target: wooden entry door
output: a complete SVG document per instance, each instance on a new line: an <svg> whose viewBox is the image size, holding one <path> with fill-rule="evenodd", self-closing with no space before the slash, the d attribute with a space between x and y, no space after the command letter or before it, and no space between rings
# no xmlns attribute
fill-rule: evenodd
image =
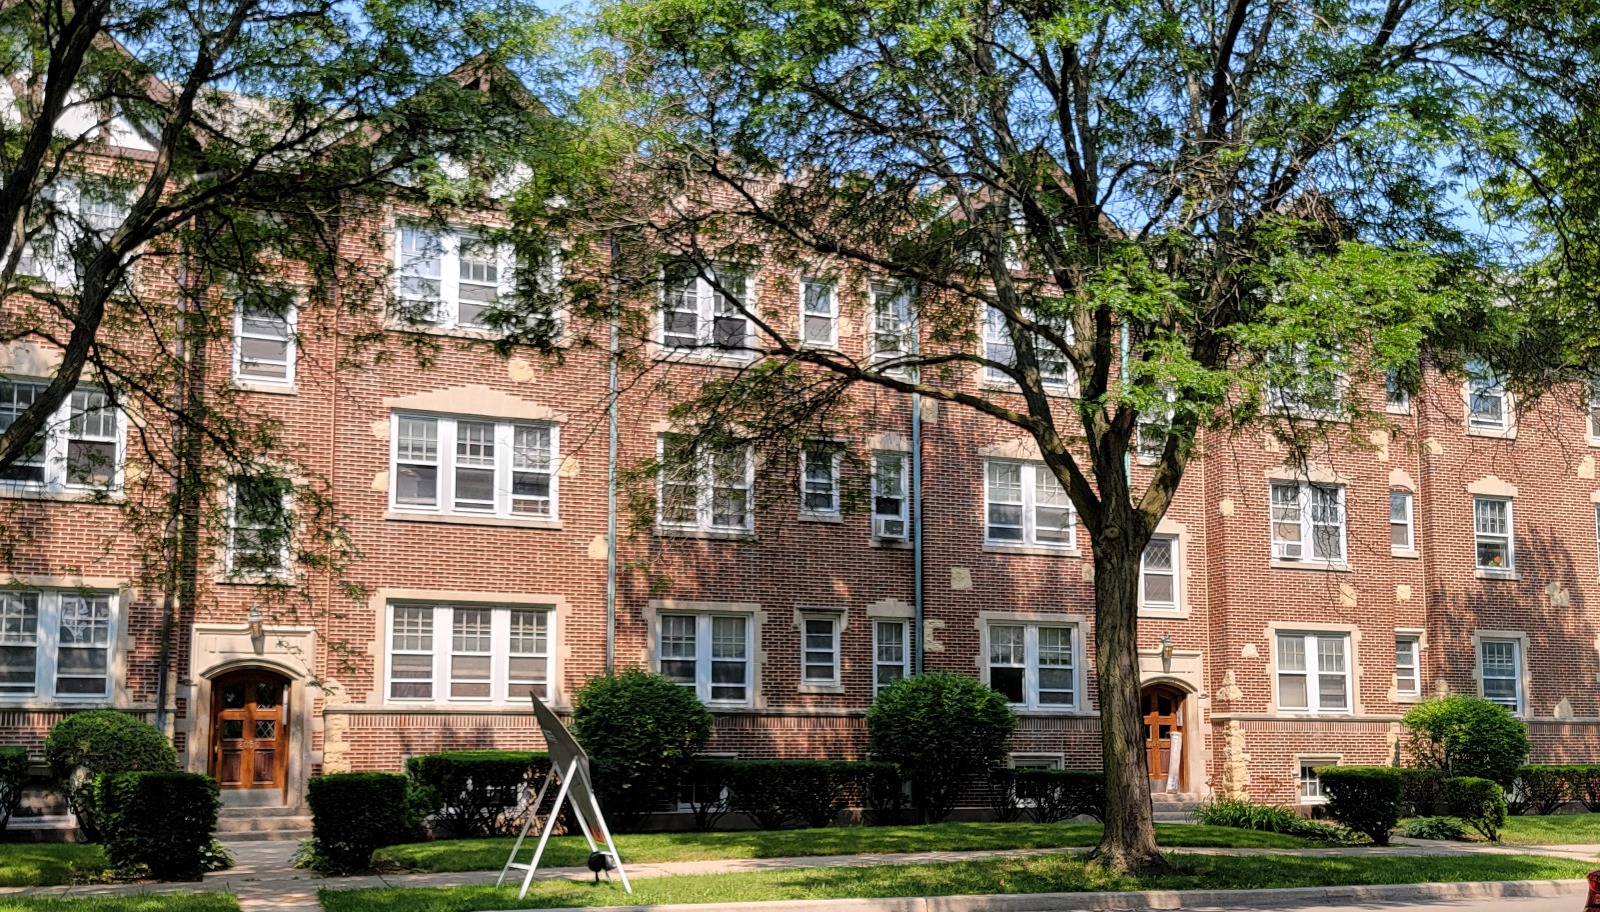
<svg viewBox="0 0 1600 912"><path fill-rule="evenodd" d="M1173 734L1182 732L1182 709L1184 696L1181 690L1169 685L1154 685L1142 691L1141 706L1146 744L1149 773L1155 791L1165 791L1175 758L1180 764L1178 788L1182 788L1181 747L1179 757L1173 757Z"/></svg>
<svg viewBox="0 0 1600 912"><path fill-rule="evenodd" d="M285 789L288 752L289 682L285 677L266 670L244 670L221 677L213 685L211 769L223 789Z"/></svg>

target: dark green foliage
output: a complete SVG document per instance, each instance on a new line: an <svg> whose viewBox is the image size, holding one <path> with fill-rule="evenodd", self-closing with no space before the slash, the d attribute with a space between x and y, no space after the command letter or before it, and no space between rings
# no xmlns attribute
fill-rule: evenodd
<svg viewBox="0 0 1600 912"><path fill-rule="evenodd" d="M822 827L831 824L844 806L854 779L853 765L849 762L805 759L732 760L720 762L730 795L729 802L732 809L746 815L760 829L777 829L791 823L799 823L811 827Z"/></svg>
<svg viewBox="0 0 1600 912"><path fill-rule="evenodd" d="M1569 795L1583 804L1586 810L1592 813L1600 811L1600 765L1567 765L1559 767Z"/></svg>
<svg viewBox="0 0 1600 912"><path fill-rule="evenodd" d="M1017 793L1017 770L1009 767L997 767L990 770L988 795L991 810L996 820L1002 822L1013 822L1018 820L1025 814Z"/></svg>
<svg viewBox="0 0 1600 912"><path fill-rule="evenodd" d="M1439 813L1443 803L1442 784L1447 775L1444 771L1435 769L1401 768L1399 772L1402 778L1403 788L1402 802L1406 817L1430 817Z"/></svg>
<svg viewBox="0 0 1600 912"><path fill-rule="evenodd" d="M970 677L943 673L930 673L902 679L880 691L867 713L869 748L875 759L896 763L902 775L912 783L913 803L926 822L939 822L949 815L961 793L972 783L980 781L1005 758L1017 718L1003 696Z"/></svg>
<svg viewBox="0 0 1600 912"><path fill-rule="evenodd" d="M1508 803L1508 812L1515 815L1531 813L1546 815L1553 813L1570 798L1567 778L1562 767L1530 765L1521 768L1510 792Z"/></svg>
<svg viewBox="0 0 1600 912"><path fill-rule="evenodd" d="M876 761L859 761L851 765L857 799L866 811L865 815L869 824L887 826L905 823L907 799L903 778L897 766L891 763Z"/></svg>
<svg viewBox="0 0 1600 912"><path fill-rule="evenodd" d="M1453 777L1443 781L1443 791L1446 805L1451 815L1458 818L1489 841L1498 841L1499 831L1506 821L1507 811L1503 786L1495 781L1479 777Z"/></svg>
<svg viewBox="0 0 1600 912"><path fill-rule="evenodd" d="M1422 817L1407 822L1401 830L1401 836L1412 839L1439 840L1461 840L1465 838L1465 830L1461 822L1451 817Z"/></svg>
<svg viewBox="0 0 1600 912"><path fill-rule="evenodd" d="M694 760L686 779L684 793L693 815L695 829L700 832L710 832L730 809L730 764L736 761L709 758Z"/></svg>
<svg viewBox="0 0 1600 912"><path fill-rule="evenodd" d="M316 843L315 867L325 873L349 873L364 870L369 866L372 852L379 847L405 841L408 830L408 778L399 774L370 772L330 774L311 778L307 795L313 818L313 837Z"/></svg>
<svg viewBox="0 0 1600 912"><path fill-rule="evenodd" d="M1346 844L1352 841L1350 833L1339 827L1308 819L1292 809L1277 805L1256 805L1244 799L1218 798L1199 807L1193 812L1196 822L1203 825L1272 832L1335 844Z"/></svg>
<svg viewBox="0 0 1600 912"><path fill-rule="evenodd" d="M103 828L98 825L94 805L94 776L105 773L142 771L155 772L177 772L179 768L174 748L153 725L116 710L89 710L67 716L53 727L45 743L45 758L60 789L77 818L86 838L100 842Z"/></svg>
<svg viewBox="0 0 1600 912"><path fill-rule="evenodd" d="M712 720L709 712L693 692L661 676L630 668L615 677L593 677L575 694L572 729L591 760L596 792L607 819L623 830L638 828L650 813L675 798L698 752L709 742Z"/></svg>
<svg viewBox="0 0 1600 912"><path fill-rule="evenodd" d="M522 821L515 813L521 788L545 774L549 767L548 755L542 752L520 751L477 750L446 752L409 758L405 769L417 787L418 798L442 835L461 838L515 834Z"/></svg>
<svg viewBox="0 0 1600 912"><path fill-rule="evenodd" d="M1514 782L1529 753L1526 725L1501 706L1482 698L1456 694L1424 701L1407 712L1403 721L1409 732L1408 746L1416 766L1442 770L1452 777L1477 777L1490 779L1507 788Z"/></svg>
<svg viewBox="0 0 1600 912"><path fill-rule="evenodd" d="M1100 822L1104 822L1105 781L1103 772L1090 770L1016 769L1016 794L1031 819L1041 823L1051 823L1067 820L1082 815L1087 815Z"/></svg>
<svg viewBox="0 0 1600 912"><path fill-rule="evenodd" d="M17 746L0 746L0 832L4 831L11 816L20 804L29 766L27 751L25 747Z"/></svg>
<svg viewBox="0 0 1600 912"><path fill-rule="evenodd" d="M134 875L147 872L150 876L166 880L197 880L212 861L212 843L220 805L218 784L206 775L181 772L128 772L103 774L95 780L95 810L104 834L105 853L113 867L122 874Z"/></svg>
<svg viewBox="0 0 1600 912"><path fill-rule="evenodd" d="M1343 826L1366 835L1377 845L1388 846L1390 833L1399 822L1403 797L1403 779L1396 768L1382 766L1336 766L1317 769L1317 775L1326 798L1329 815Z"/></svg>

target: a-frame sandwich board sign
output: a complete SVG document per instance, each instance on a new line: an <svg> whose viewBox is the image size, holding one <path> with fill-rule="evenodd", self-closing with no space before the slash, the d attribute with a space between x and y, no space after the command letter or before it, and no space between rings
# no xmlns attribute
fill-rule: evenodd
<svg viewBox="0 0 1600 912"><path fill-rule="evenodd" d="M525 872L518 898L525 897L564 802L569 804L592 853L601 851L593 832L597 828L626 892L631 894L632 890L594 792L589 760L580 745L557 716L536 696L531 696L535 717L547 745L551 768L527 809L527 817L496 885L502 885L510 871L516 870ZM553 780L560 784L550 812L545 818L531 861L525 865L516 860L543 803L543 799ZM528 786L524 786L524 799Z"/></svg>

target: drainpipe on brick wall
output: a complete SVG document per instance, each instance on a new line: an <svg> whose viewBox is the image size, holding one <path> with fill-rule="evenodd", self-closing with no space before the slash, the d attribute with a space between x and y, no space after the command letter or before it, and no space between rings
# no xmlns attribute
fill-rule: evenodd
<svg viewBox="0 0 1600 912"><path fill-rule="evenodd" d="M913 675L923 674L924 656L923 515L922 510L922 421L920 392L912 394L912 465L911 492L913 543L913 586L914 628ZM918 356L920 349L920 322L914 319L911 345L913 357ZM916 371L915 378L920 384L920 371Z"/></svg>
<svg viewBox="0 0 1600 912"><path fill-rule="evenodd" d="M615 232L610 235L609 265L610 275L610 321L608 406L609 436L607 490L607 558L605 660L605 672L607 676L613 675L615 668L616 613L617 593L617 495L619 443L619 295L616 274L616 264L618 249Z"/></svg>

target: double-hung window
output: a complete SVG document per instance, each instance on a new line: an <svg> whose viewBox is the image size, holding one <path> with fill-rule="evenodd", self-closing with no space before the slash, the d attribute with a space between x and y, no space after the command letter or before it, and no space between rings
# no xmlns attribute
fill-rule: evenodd
<svg viewBox="0 0 1600 912"><path fill-rule="evenodd" d="M874 624L874 695L890 684L909 676L910 658L908 624L905 620L892 619L888 620L877 620Z"/></svg>
<svg viewBox="0 0 1600 912"><path fill-rule="evenodd" d="M394 603L389 606L388 667L387 693L389 702L526 704L529 694L549 699L553 612L546 606L451 605Z"/></svg>
<svg viewBox="0 0 1600 912"><path fill-rule="evenodd" d="M111 647L116 633L115 603L112 595L60 590L0 590L0 700L103 700L110 696Z"/></svg>
<svg viewBox="0 0 1600 912"><path fill-rule="evenodd" d="M1318 771L1322 767L1338 765L1333 760L1301 759L1298 763L1298 781L1299 803L1303 805L1324 804L1327 800L1320 782Z"/></svg>
<svg viewBox="0 0 1600 912"><path fill-rule="evenodd" d="M269 475L254 475L235 478L230 485L228 507L228 536L226 546L226 568L230 574L249 576L271 576L280 574L289 568L291 557L292 515L290 509L290 485L286 479Z"/></svg>
<svg viewBox="0 0 1600 912"><path fill-rule="evenodd" d="M1474 524L1476 565L1479 570L1494 572L1508 573L1514 571L1514 539L1511 500L1503 497L1474 496Z"/></svg>
<svg viewBox="0 0 1600 912"><path fill-rule="evenodd" d="M1400 371L1394 368L1390 368L1385 371L1385 405L1388 412L1395 414L1409 414L1411 409L1411 394Z"/></svg>
<svg viewBox="0 0 1600 912"><path fill-rule="evenodd" d="M904 540L908 534L908 520L909 486L907 478L908 456L900 453L877 453L872 456L872 533L874 537L886 540Z"/></svg>
<svg viewBox="0 0 1600 912"><path fill-rule="evenodd" d="M1052 472L1044 464L994 460L985 463L986 518L985 539L989 543L1025 545L1070 549L1075 546L1076 518L1070 501Z"/></svg>
<svg viewBox="0 0 1600 912"><path fill-rule="evenodd" d="M658 524L665 529L719 532L750 532L753 528L753 459L749 450L727 453L698 452L681 438L668 434L658 440Z"/></svg>
<svg viewBox="0 0 1600 912"><path fill-rule="evenodd" d="M1270 487L1271 508L1272 557L1292 562L1305 560L1328 563L1344 563L1346 536L1343 486L1312 483L1275 482Z"/></svg>
<svg viewBox="0 0 1600 912"><path fill-rule="evenodd" d="M1167 439L1176 416L1175 402L1176 398L1175 392L1169 388L1164 390L1165 407L1157 411L1140 411L1136 421L1133 448L1141 463L1151 464L1159 460L1164 452Z"/></svg>
<svg viewBox="0 0 1600 912"><path fill-rule="evenodd" d="M801 281L801 342L804 346L828 349L836 349L838 345L838 298L836 285L822 280L808 278Z"/></svg>
<svg viewBox="0 0 1600 912"><path fill-rule="evenodd" d="M1390 510L1391 548L1393 552L1411 552L1415 550L1414 520L1414 497L1409 491L1391 491L1389 500Z"/></svg>
<svg viewBox="0 0 1600 912"><path fill-rule="evenodd" d="M840 684L840 616L831 614L802 614L802 684L830 686Z"/></svg>
<svg viewBox="0 0 1600 912"><path fill-rule="evenodd" d="M512 289L512 252L509 244L497 243L473 231L400 224L396 246L396 296L403 321L446 328L489 329L487 316Z"/></svg>
<svg viewBox="0 0 1600 912"><path fill-rule="evenodd" d="M750 300L749 277L745 271L730 267L714 267L703 273L692 264L679 261L666 267L662 275L662 310L659 341L663 348L671 350L704 349L743 356L749 353L751 332L748 310Z"/></svg>
<svg viewBox="0 0 1600 912"><path fill-rule="evenodd" d="M875 363L889 362L906 358L911 353L915 323L911 292L903 287L872 285L871 291L872 318L868 340L870 359Z"/></svg>
<svg viewBox="0 0 1600 912"><path fill-rule="evenodd" d="M1482 697L1504 707L1514 714L1522 715L1525 698L1522 683L1522 666L1523 658L1520 654L1520 641L1512 639L1496 639L1484 638L1479 641L1479 650Z"/></svg>
<svg viewBox="0 0 1600 912"><path fill-rule="evenodd" d="M707 614L662 614L659 619L658 661L660 674L685 687L692 689L704 703L745 704L749 702L752 678L751 655L751 619L745 615Z"/></svg>
<svg viewBox="0 0 1600 912"><path fill-rule="evenodd" d="M1151 538L1141 557L1140 606L1148 609L1159 610L1175 610L1179 607L1178 594L1179 539L1170 535L1158 535Z"/></svg>
<svg viewBox="0 0 1600 912"><path fill-rule="evenodd" d="M1070 625L993 623L988 626L988 674L990 686L1007 698L1008 702L1030 709L1075 709L1077 705L1077 628Z"/></svg>
<svg viewBox="0 0 1600 912"><path fill-rule="evenodd" d="M1277 638L1277 657L1278 706L1281 710L1317 713L1347 713L1351 711L1350 697L1349 636L1344 634L1278 633Z"/></svg>
<svg viewBox="0 0 1600 912"><path fill-rule="evenodd" d="M1395 642L1395 679L1396 693L1401 696L1411 697L1420 695L1421 686L1420 669L1420 639L1415 635L1396 635Z"/></svg>
<svg viewBox="0 0 1600 912"><path fill-rule="evenodd" d="M998 365L1015 368L1017 363L1017 349L1009 322L1002 311L992 306L987 306L982 334L983 358ZM1072 369L1070 363L1060 350L1040 335L1034 333L1036 359L1041 381L1045 386L1059 390L1069 387L1072 381ZM985 366L985 378L990 382L1010 383L1012 379L1000 366ZM1061 329L1061 336L1070 338L1070 328Z"/></svg>
<svg viewBox="0 0 1600 912"><path fill-rule="evenodd" d="M36 198L29 238L25 245L17 267L20 274L36 277L53 286L65 287L77 281L77 264L74 258L74 247L91 239L96 247L105 243L128 216L130 205L128 194L117 188L102 184L85 185L73 180L61 180L44 189Z"/></svg>
<svg viewBox="0 0 1600 912"><path fill-rule="evenodd" d="M540 519L557 519L558 484L557 461L559 429L551 424L464 417L394 413L392 417L391 506L395 511Z"/></svg>
<svg viewBox="0 0 1600 912"><path fill-rule="evenodd" d="M235 380L288 387L294 384L297 312L292 298L273 299L260 295L241 296L236 306L234 320L233 376Z"/></svg>
<svg viewBox="0 0 1600 912"><path fill-rule="evenodd" d="M1592 443L1600 444L1600 376L1590 380L1588 387L1587 404L1587 416L1588 434Z"/></svg>
<svg viewBox="0 0 1600 912"><path fill-rule="evenodd" d="M1506 431L1509 427L1509 398L1504 384L1489 364L1481 359L1470 359L1465 366L1467 377L1467 413L1469 429L1487 431Z"/></svg>
<svg viewBox="0 0 1600 912"><path fill-rule="evenodd" d="M96 387L81 387L73 391L59 409L47 418L46 427L37 435L20 458L0 474L0 482L15 488L48 490L116 488L120 483L123 424L121 413L113 407L105 391ZM0 432L4 430L33 403L45 388L46 382L0 378Z"/></svg>
<svg viewBox="0 0 1600 912"><path fill-rule="evenodd" d="M801 511L803 515L817 517L837 517L841 515L840 500L839 467L841 456L836 447L822 446L809 446L801 452Z"/></svg>
<svg viewBox="0 0 1600 912"><path fill-rule="evenodd" d="M1291 350L1276 354L1268 359L1269 379L1265 389L1268 407L1282 414L1310 418L1327 418L1337 415L1342 402L1342 378L1336 363L1319 361L1313 357L1308 346L1298 345Z"/></svg>

